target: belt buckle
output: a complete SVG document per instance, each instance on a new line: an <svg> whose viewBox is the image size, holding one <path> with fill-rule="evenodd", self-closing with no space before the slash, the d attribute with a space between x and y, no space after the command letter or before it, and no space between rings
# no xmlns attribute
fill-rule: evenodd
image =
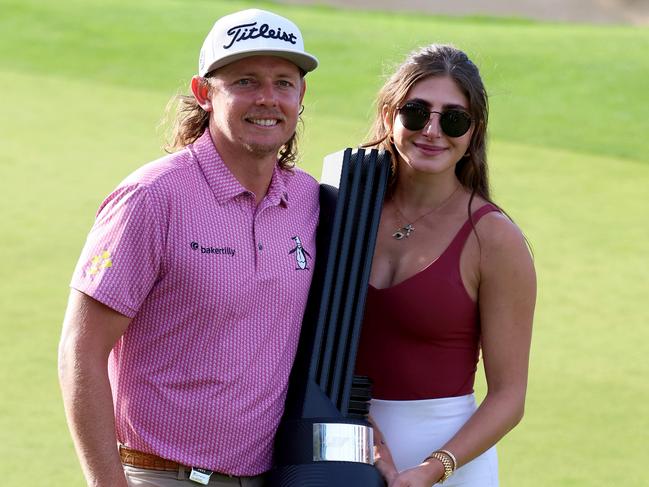
<svg viewBox="0 0 649 487"><path fill-rule="evenodd" d="M213 473L211 470L192 467L190 473L189 480L204 485L208 485L210 478Z"/></svg>

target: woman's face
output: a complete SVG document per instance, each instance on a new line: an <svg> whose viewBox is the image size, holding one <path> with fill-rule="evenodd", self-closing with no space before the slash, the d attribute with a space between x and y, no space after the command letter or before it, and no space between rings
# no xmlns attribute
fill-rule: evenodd
<svg viewBox="0 0 649 487"><path fill-rule="evenodd" d="M384 122L388 127L392 127L392 133L395 145L399 154L400 170L437 174L454 171L455 166L468 150L474 128L473 122L466 133L456 138L445 134L440 125L440 114L451 109L462 110L468 114L469 110L468 100L453 80L447 76L429 77L419 81L410 89L400 107L410 102L416 103L430 111L430 118L424 127L419 130L408 129L404 126L399 110L395 112L391 121L384 107Z"/></svg>

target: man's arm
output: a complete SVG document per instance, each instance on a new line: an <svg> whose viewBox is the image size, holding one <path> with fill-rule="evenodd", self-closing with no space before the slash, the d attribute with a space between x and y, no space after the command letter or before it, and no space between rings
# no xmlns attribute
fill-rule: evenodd
<svg viewBox="0 0 649 487"><path fill-rule="evenodd" d="M65 316L59 350L59 378L68 423L82 468L89 486L127 487L127 485L118 453L116 436L113 404L107 369L107 362L110 351L129 325L130 319L80 292L72 289Z"/></svg>

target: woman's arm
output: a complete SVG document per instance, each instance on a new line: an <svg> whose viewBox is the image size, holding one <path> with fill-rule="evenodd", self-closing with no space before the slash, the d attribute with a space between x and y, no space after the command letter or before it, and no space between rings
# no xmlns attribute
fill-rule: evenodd
<svg viewBox="0 0 649 487"><path fill-rule="evenodd" d="M525 241L519 229L510 221L500 214L492 214L484 217L478 224L478 233L480 237L480 283L478 297L481 322L481 345L487 383L487 394L477 411L452 439L442 447L455 455L459 466L464 465L494 445L522 419L524 409L533 316L536 294L536 277L531 257ZM391 483L389 487L428 487L442 477L444 470L440 461L431 458L417 467L404 471Z"/></svg>

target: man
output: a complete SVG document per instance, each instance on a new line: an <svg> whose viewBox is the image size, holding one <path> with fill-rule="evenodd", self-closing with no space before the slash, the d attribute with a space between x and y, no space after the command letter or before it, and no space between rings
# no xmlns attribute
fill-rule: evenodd
<svg viewBox="0 0 649 487"><path fill-rule="evenodd" d="M318 182L292 167L295 156L295 131L305 91L304 75L317 67L317 60L305 52L300 29L289 20L264 10L246 10L219 19L207 36L200 54L198 75L191 80L192 98L182 100L175 128L174 146L181 150L141 168L123 181L101 206L73 276L59 351L59 373L67 418L87 483L94 486L179 485L178 480L191 484L258 486L270 466L274 433L280 419L310 282L318 212Z"/></svg>

